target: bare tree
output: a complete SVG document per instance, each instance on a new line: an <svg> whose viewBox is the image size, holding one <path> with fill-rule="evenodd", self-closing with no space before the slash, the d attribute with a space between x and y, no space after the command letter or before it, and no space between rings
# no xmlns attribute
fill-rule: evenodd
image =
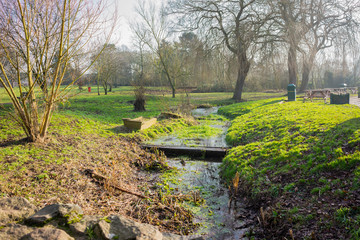
<svg viewBox="0 0 360 240"><path fill-rule="evenodd" d="M254 51L257 47L257 43L262 42L271 35L268 29L270 26L268 21L271 17L271 13L265 1L245 0L232 1L224 0L211 1L207 0L196 1L188 0L173 0L169 2L169 12L178 16L179 21L178 23L190 30L196 30L204 32L204 35L211 37L215 44L220 44L225 43L226 47L237 57L238 66L237 71L237 77L235 89L233 97L236 101L241 101L244 83L249 71Z"/></svg>
<svg viewBox="0 0 360 240"><path fill-rule="evenodd" d="M73 79L71 83L64 87L61 87L67 68L71 65L71 59L83 50L87 50L90 41L99 34L102 27L110 25L101 16L105 6L103 1L67 0L9 0L0 2L0 50L5 53L6 59L16 73L20 96L10 83L9 71L5 67L6 62L0 59L0 68L3 76L0 77L0 83L4 87L12 102L15 109L15 119L19 122L30 141L41 142L45 139L55 104L66 99L70 87L76 82L77 78ZM92 63L83 64L83 71L78 77L82 76ZM38 92L36 87L41 87L42 91Z"/></svg>
<svg viewBox="0 0 360 240"><path fill-rule="evenodd" d="M182 67L183 63L179 49L168 40L170 36L169 27L169 22L166 17L162 12L162 8L147 1L142 0L138 2L137 12L140 17L140 21L133 30L138 33L135 34L145 36L144 41L149 48L157 57L156 61L159 68L167 80L172 90L172 97L175 98L177 84L177 80L183 75Z"/></svg>
<svg viewBox="0 0 360 240"><path fill-rule="evenodd" d="M289 84L293 84L297 85L298 76L297 53L300 47L299 46L302 40L305 35L309 30L305 23L306 19L307 5L308 4L307 0L285 0L273 1L269 0L270 7L272 5L272 10L278 17L274 19L280 31L279 31L281 40L288 44L288 57L287 61L288 65Z"/></svg>
<svg viewBox="0 0 360 240"><path fill-rule="evenodd" d="M273 11L277 16L275 21L279 30L282 41L286 42L288 46L288 65L289 83L297 85L298 79L298 63L297 53L301 52L303 57L302 76L300 91L304 91L309 81L309 75L317 54L321 50L332 46L333 39L339 36L337 33L338 29L350 26L354 20L352 14L358 8L358 4L352 1L330 0L326 1L320 0L280 0L278 1L269 1L269 5L272 6Z"/></svg>
<svg viewBox="0 0 360 240"><path fill-rule="evenodd" d="M118 50L114 44L104 44L103 46L99 48L97 52L91 57L96 60L93 66L97 74L98 91L98 95L100 95L99 89L99 85L101 84L104 90L106 96L108 93L108 91L111 91L112 85L115 78L117 67L118 62L119 54Z"/></svg>
<svg viewBox="0 0 360 240"><path fill-rule="evenodd" d="M147 38L146 33L145 31L141 31L141 28L135 23L136 24L132 25L132 29L135 34L134 44L135 46L138 50L138 59L135 70L134 88L135 98L134 107L134 111L146 111L145 107L146 101L145 93L146 93L145 87L144 87L146 79L145 66L145 58L146 36Z"/></svg>
<svg viewBox="0 0 360 240"><path fill-rule="evenodd" d="M302 50L304 56L303 58L302 79L300 88L300 92L303 92L307 87L309 80L309 76L317 54L319 51L332 46L335 39L346 39L346 41L350 41L355 38L352 33L357 31L356 26L358 25L353 15L359 10L359 4L345 3L342 1L333 0L324 2L320 0L312 0L309 4L306 14L307 16L306 26L309 30L304 38Z"/></svg>

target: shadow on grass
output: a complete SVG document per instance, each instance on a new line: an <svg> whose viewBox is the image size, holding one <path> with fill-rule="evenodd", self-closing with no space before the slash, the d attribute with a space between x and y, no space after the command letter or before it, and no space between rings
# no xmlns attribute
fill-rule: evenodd
<svg viewBox="0 0 360 240"><path fill-rule="evenodd" d="M0 148L2 147L15 146L20 145L24 145L29 142L29 138L27 137L25 138L24 138L17 140L9 140L2 142L0 142Z"/></svg>
<svg viewBox="0 0 360 240"><path fill-rule="evenodd" d="M114 128L108 129L107 130L117 134L124 133L131 133L135 130L132 130L128 128L127 128L123 125L115 127Z"/></svg>
<svg viewBox="0 0 360 240"><path fill-rule="evenodd" d="M283 100L275 100L273 101L268 102L261 104L263 105L257 106L259 107L263 107L263 106L275 104L280 102Z"/></svg>

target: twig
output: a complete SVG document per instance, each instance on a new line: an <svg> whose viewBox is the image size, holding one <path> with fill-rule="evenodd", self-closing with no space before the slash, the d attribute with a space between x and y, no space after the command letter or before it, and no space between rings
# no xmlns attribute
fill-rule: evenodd
<svg viewBox="0 0 360 240"><path fill-rule="evenodd" d="M138 197L144 199L150 199L150 198L141 194L133 192L129 190L116 185L111 183L108 183L110 186L116 189L121 191ZM103 176L100 174L95 172L95 171L91 169L87 169L86 168L85 173L98 180L104 180L102 181L110 180L107 177Z"/></svg>

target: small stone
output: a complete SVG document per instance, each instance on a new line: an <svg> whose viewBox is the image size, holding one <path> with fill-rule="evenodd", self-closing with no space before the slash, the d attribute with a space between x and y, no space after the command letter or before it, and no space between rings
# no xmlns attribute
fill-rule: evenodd
<svg viewBox="0 0 360 240"><path fill-rule="evenodd" d="M5 228L0 229L0 239L19 239L25 235L30 233L35 230L35 228L22 225L18 224L9 224L4 227Z"/></svg>
<svg viewBox="0 0 360 240"><path fill-rule="evenodd" d="M122 240L136 239L139 240L162 240L163 236L161 232L155 227L151 225L138 223L132 220L125 218L121 216L113 215L106 219L102 220L96 225L95 229L95 233L99 238L107 240L115 239Z"/></svg>
<svg viewBox="0 0 360 240"><path fill-rule="evenodd" d="M30 216L35 213L36 209L37 210L35 206L30 203L27 199L20 197L12 197L10 198L0 198L0 225L3 225L10 222L17 221L21 220Z"/></svg>
<svg viewBox="0 0 360 240"><path fill-rule="evenodd" d="M46 228L39 228L24 236L19 240L74 240L74 238L73 238L66 233L65 231L58 229L53 228L49 228L45 227Z"/></svg>
<svg viewBox="0 0 360 240"><path fill-rule="evenodd" d="M234 228L236 229L239 229L246 228L247 224L245 221L238 221L240 220L236 221L234 224Z"/></svg>

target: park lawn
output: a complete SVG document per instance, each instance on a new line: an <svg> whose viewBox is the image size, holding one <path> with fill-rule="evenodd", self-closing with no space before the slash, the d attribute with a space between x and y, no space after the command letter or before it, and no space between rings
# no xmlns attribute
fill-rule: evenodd
<svg viewBox="0 0 360 240"><path fill-rule="evenodd" d="M72 116L89 118L106 123L115 124L122 124L122 118L135 118L141 116L148 118L158 116L161 112L172 111L189 111L190 109L202 104L214 105L214 106L231 104L235 102L231 98L233 93L227 92L201 93L190 93L187 95L184 93L178 93L175 99L171 97L171 93L167 88L159 87L147 87L146 102L146 112L133 112L133 102L135 98L132 86L124 86L115 88L105 96L101 87L99 96L96 87L92 86L89 93L86 86L80 91L77 86L72 86L67 93L69 99L59 104L59 111ZM247 100L251 100L267 98L271 98L275 96L280 96L284 94L283 92L267 93L250 93L243 93L243 98ZM0 105L6 103L10 103L10 100L3 88L0 88ZM39 88L35 91L41 95ZM19 93L16 87L15 92Z"/></svg>
<svg viewBox="0 0 360 240"><path fill-rule="evenodd" d="M225 157L222 168L222 175L231 183L236 175L240 176L239 192L250 198L252 203L263 212L259 218L263 227L260 235L275 238L284 237L291 239L290 228L295 239L301 239L314 237L318 239L360 239L360 108L352 105L331 105L322 103L300 102L287 102L280 99L272 99L254 102L242 103L226 106L220 109L221 113L233 118L232 124L227 135L227 141L234 146Z"/></svg>

